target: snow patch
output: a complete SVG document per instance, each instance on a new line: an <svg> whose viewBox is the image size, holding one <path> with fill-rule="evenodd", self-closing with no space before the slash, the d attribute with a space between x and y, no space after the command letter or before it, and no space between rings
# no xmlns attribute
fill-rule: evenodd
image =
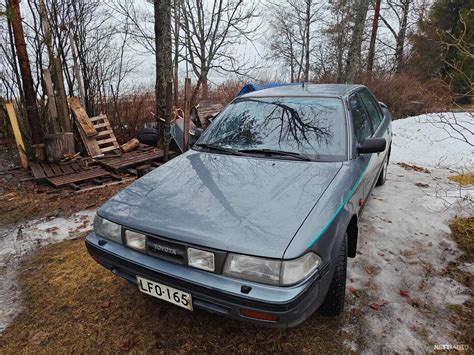
<svg viewBox="0 0 474 355"><path fill-rule="evenodd" d="M95 211L91 211L87 210L76 213L67 218L45 218L38 220L30 221L7 228L0 228L0 333L5 329L8 324L20 311L20 302L21 298L20 291L16 282L16 271L22 256L29 252L46 245L73 238L79 233L91 231Z"/></svg>
<svg viewBox="0 0 474 355"><path fill-rule="evenodd" d="M471 169L474 165L474 147L467 143L466 140L472 144L474 143L474 113L470 112L464 112L456 113L447 112L443 113L434 113L400 119L393 122L393 132L392 155L391 160L395 162L400 162L411 163L427 167L440 167L454 169Z"/></svg>

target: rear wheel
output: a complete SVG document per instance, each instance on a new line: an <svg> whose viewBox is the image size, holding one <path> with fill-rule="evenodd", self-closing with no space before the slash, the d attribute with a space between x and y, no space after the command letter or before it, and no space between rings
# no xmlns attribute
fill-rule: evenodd
<svg viewBox="0 0 474 355"><path fill-rule="evenodd" d="M343 312L344 306L346 282L347 262L347 231L345 234L339 250L336 268L328 292L324 301L319 309L319 313L324 315L335 316L339 315Z"/></svg>

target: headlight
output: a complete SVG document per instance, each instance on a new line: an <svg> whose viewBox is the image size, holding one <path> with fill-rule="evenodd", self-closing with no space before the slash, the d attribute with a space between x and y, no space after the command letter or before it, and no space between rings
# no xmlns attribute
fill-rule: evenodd
<svg viewBox="0 0 474 355"><path fill-rule="evenodd" d="M135 231L126 230L125 233L125 240L126 244L128 247L142 251L145 251L146 237L146 236L140 233L134 232Z"/></svg>
<svg viewBox="0 0 474 355"><path fill-rule="evenodd" d="M321 258L314 253L310 252L297 259L282 262L281 279L281 285L290 285L295 284L306 278L308 276L321 264Z"/></svg>
<svg viewBox="0 0 474 355"><path fill-rule="evenodd" d="M229 254L227 257L223 273L226 275L251 281L274 285L279 285L279 278L281 266L281 261L277 260L242 255L234 254Z"/></svg>
<svg viewBox="0 0 474 355"><path fill-rule="evenodd" d="M208 271L215 272L215 262L214 253L198 249L192 248L187 248L188 265L190 266Z"/></svg>
<svg viewBox="0 0 474 355"><path fill-rule="evenodd" d="M229 254L224 267L223 274L242 279L266 284L286 286L298 283L307 277L315 271L321 263L320 257L314 253L310 252L297 259L285 261L271 259L233 254Z"/></svg>
<svg viewBox="0 0 474 355"><path fill-rule="evenodd" d="M102 237L110 240L117 243L122 244L121 231L121 227L120 225L105 219L97 215L96 215L94 219L94 232L98 235Z"/></svg>

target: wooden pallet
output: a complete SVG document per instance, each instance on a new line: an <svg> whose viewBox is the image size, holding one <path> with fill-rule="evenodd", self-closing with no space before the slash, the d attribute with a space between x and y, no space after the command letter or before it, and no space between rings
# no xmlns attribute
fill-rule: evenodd
<svg viewBox="0 0 474 355"><path fill-rule="evenodd" d="M110 176L110 173L101 167L93 167L95 168L90 168L82 170L82 171L71 174L67 174L53 177L46 179L55 187L59 187L67 185L71 185L79 183L84 181L96 179L100 177Z"/></svg>
<svg viewBox="0 0 474 355"><path fill-rule="evenodd" d="M44 162L31 162L31 169L33 173L35 180L45 180L52 177L76 173L84 170L84 165L78 162L60 163L59 164Z"/></svg>
<svg viewBox="0 0 474 355"><path fill-rule="evenodd" d="M100 150L103 154L120 148L109 121L106 115L101 115L96 117L90 118L90 122L91 121L94 128L97 132L97 135L93 138L95 138Z"/></svg>
<svg viewBox="0 0 474 355"><path fill-rule="evenodd" d="M115 172L120 170L124 170L133 166L140 165L147 162L151 162L163 158L163 150L156 148L152 148L147 150L136 150L131 152L125 153L119 156L111 157L104 157L97 162L104 167L110 169Z"/></svg>
<svg viewBox="0 0 474 355"><path fill-rule="evenodd" d="M112 175L110 173L101 167L97 166L91 167L87 167L78 162L62 163L59 164L43 162L31 162L31 168L35 181L46 181L50 183L55 187L73 184L80 182Z"/></svg>

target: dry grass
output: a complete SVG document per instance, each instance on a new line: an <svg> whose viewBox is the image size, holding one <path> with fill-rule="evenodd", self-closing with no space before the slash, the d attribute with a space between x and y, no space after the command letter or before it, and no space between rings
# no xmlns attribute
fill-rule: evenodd
<svg viewBox="0 0 474 355"><path fill-rule="evenodd" d="M474 173L468 173L464 174L458 175L448 177L450 180L455 182L462 186L474 185Z"/></svg>
<svg viewBox="0 0 474 355"><path fill-rule="evenodd" d="M90 191L67 195L61 194L61 190L55 190L48 187L38 188L31 183L27 184L23 184L23 188L14 189L0 195L0 226L5 225L14 224L24 220L50 216L67 216L73 213L86 209L98 207L120 190L126 187L127 183L110 186Z"/></svg>
<svg viewBox="0 0 474 355"><path fill-rule="evenodd" d="M451 222L450 227L452 233L452 237L457 243L464 254L459 261L452 262L447 269L447 273L455 280L465 285L472 295L474 295L474 280L471 273L465 270L462 264L463 262L474 263L474 216L467 218L456 218ZM458 331L454 334L461 344L469 344L472 348L474 333L474 303L472 298L462 305L453 305L449 308L452 312L449 319L458 326Z"/></svg>
<svg viewBox="0 0 474 355"><path fill-rule="evenodd" d="M474 260L474 217L470 217L468 218L457 218L452 221L450 225L450 228L452 232L452 237L457 243L460 248L464 253L464 258L468 261L472 263Z"/></svg>
<svg viewBox="0 0 474 355"><path fill-rule="evenodd" d="M19 274L19 281L24 297L24 310L5 331L0 341L0 353L4 354L45 352L50 353L86 353L130 351L136 353L148 352L185 353L211 353L215 352L264 353L274 352L283 353L341 353L343 337L341 318L322 318L314 316L297 329L279 330L260 327L227 319L198 310L190 312L139 293L136 287L118 278L95 263L88 255L82 237L77 240L63 242L44 249L24 263Z"/></svg>

